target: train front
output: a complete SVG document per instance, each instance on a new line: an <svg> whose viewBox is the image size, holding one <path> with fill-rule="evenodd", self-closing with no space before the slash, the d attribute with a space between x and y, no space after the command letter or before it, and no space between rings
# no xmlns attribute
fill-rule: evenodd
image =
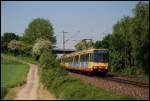
<svg viewBox="0 0 150 101"><path fill-rule="evenodd" d="M93 72L97 72L102 74L106 74L108 72L109 66L108 67L109 57L108 50L104 49L106 50L94 50L92 54L91 60L92 60L90 63L89 69L90 68L91 68Z"/></svg>

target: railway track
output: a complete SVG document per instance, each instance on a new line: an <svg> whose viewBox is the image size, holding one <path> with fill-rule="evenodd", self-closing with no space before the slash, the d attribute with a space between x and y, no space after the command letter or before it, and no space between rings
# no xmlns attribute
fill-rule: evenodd
<svg viewBox="0 0 150 101"><path fill-rule="evenodd" d="M119 76L115 74L115 75L113 75L111 74L111 76L108 76L108 77L107 76L103 78L101 76L98 76L98 75L94 76L94 78L97 78L98 79L99 78L108 80L113 81L118 83L130 84L130 85L133 85L138 87L149 88L149 83L140 82L136 80L132 80L133 78L127 77L127 76ZM89 75L86 75L86 76L89 76ZM80 73L81 74L81 73ZM82 75L83 75L83 74ZM84 74L85 75L85 74Z"/></svg>
<svg viewBox="0 0 150 101"><path fill-rule="evenodd" d="M80 74L82 73L69 72L71 73L69 75L79 78L81 78L79 79L86 83L89 83L96 86L97 87L109 90L117 94L132 96L138 99L139 100L148 100L149 98L149 84L139 82L131 81L133 79L129 80L125 80L125 79L120 77L119 75L113 76L107 76L93 75L89 76L91 75Z"/></svg>
<svg viewBox="0 0 150 101"><path fill-rule="evenodd" d="M140 81L136 79L138 78L135 79L134 77L134 79L130 77L126 76L122 76L114 74L109 74L104 78L102 78L102 77L98 75L94 76L94 77L108 80L120 83L128 84L140 87L149 88L149 83L140 82Z"/></svg>
<svg viewBox="0 0 150 101"><path fill-rule="evenodd" d="M112 74L107 74L110 76L101 77L103 76L98 75L91 76L93 77L97 79L99 79L99 78L107 80L112 81L119 83L128 84L133 85L138 87L149 88L149 83L140 82L136 80L131 80L134 79L126 76L120 76L119 74L119 76L115 74L116 75ZM88 75L81 73L79 74L87 76L92 77L90 76L92 75ZM74 73L76 73L75 71Z"/></svg>
<svg viewBox="0 0 150 101"><path fill-rule="evenodd" d="M109 80L121 83L129 84L134 85L140 87L149 88L149 84L140 82L133 81L119 78L114 77L110 77L105 79Z"/></svg>

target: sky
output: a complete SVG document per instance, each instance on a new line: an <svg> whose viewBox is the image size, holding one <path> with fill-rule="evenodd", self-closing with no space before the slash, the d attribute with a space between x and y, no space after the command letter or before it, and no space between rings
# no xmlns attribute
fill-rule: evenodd
<svg viewBox="0 0 150 101"><path fill-rule="evenodd" d="M53 24L54 30L57 40L57 45L55 45L59 48L62 48L63 38L63 31L67 32L69 33L65 33L65 38L66 42L65 44L65 48L70 49L74 49L74 45L78 42L85 38L92 39L95 41L98 40L102 40L103 37L112 32L113 25L123 17L126 16L133 16L133 14L132 10L138 2L139 1L1 1L1 34L2 36L4 32L13 32L21 36L24 32L28 25L33 19L38 18L42 18L47 19Z"/></svg>

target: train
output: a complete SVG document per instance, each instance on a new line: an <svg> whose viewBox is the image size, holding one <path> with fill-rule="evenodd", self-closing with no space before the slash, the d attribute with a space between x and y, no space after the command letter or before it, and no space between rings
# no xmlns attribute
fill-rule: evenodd
<svg viewBox="0 0 150 101"><path fill-rule="evenodd" d="M78 51L62 56L60 59L60 63L61 67L62 67L67 70L70 70L82 72L89 74L95 73L96 72L102 74L107 74L109 68L110 68L108 64L109 60L109 54L108 49L89 49L87 50Z"/></svg>

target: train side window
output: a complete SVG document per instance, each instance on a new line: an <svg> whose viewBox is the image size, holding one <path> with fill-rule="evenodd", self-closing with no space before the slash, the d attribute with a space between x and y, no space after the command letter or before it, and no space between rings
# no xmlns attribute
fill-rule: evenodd
<svg viewBox="0 0 150 101"><path fill-rule="evenodd" d="M75 56L75 60L73 61L78 62L79 60L79 56Z"/></svg>
<svg viewBox="0 0 150 101"><path fill-rule="evenodd" d="M68 64L70 61L70 57L67 58L68 62L67 60Z"/></svg>
<svg viewBox="0 0 150 101"><path fill-rule="evenodd" d="M71 62L75 63L74 62L75 57L73 55L72 59L73 57L73 61Z"/></svg>
<svg viewBox="0 0 150 101"><path fill-rule="evenodd" d="M65 64L67 62L67 58L65 58Z"/></svg>
<svg viewBox="0 0 150 101"><path fill-rule="evenodd" d="M68 60L68 56L66 59L67 64L69 61Z"/></svg>
<svg viewBox="0 0 150 101"><path fill-rule="evenodd" d="M68 57L68 64L70 61L70 57Z"/></svg>
<svg viewBox="0 0 150 101"><path fill-rule="evenodd" d="M90 53L90 61L93 61L94 57L93 53Z"/></svg>
<svg viewBox="0 0 150 101"><path fill-rule="evenodd" d="M73 62L73 58L71 57L70 58L69 56L68 61L70 64Z"/></svg>
<svg viewBox="0 0 150 101"><path fill-rule="evenodd" d="M80 60L81 62L85 62L89 61L89 54L83 54L80 56Z"/></svg>
<svg viewBox="0 0 150 101"><path fill-rule="evenodd" d="M89 55L89 59L88 59L90 63L91 57L91 53L87 54Z"/></svg>
<svg viewBox="0 0 150 101"><path fill-rule="evenodd" d="M66 58L64 58L64 62L66 63Z"/></svg>
<svg viewBox="0 0 150 101"><path fill-rule="evenodd" d="M80 56L80 62L84 62L84 54L83 54L81 55Z"/></svg>
<svg viewBox="0 0 150 101"><path fill-rule="evenodd" d="M85 54L85 61L88 62L89 60L89 54Z"/></svg>
<svg viewBox="0 0 150 101"><path fill-rule="evenodd" d="M73 57L70 57L70 63L74 62L73 61Z"/></svg>

